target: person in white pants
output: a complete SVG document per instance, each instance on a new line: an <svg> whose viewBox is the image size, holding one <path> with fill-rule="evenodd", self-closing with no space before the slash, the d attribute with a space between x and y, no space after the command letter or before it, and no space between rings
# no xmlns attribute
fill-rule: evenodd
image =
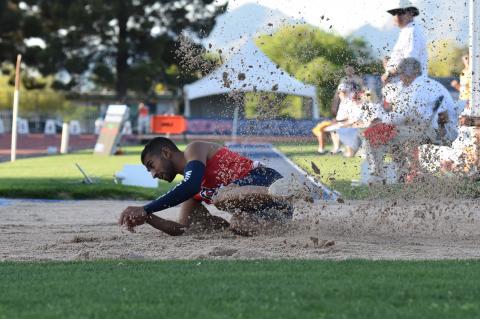
<svg viewBox="0 0 480 319"><path fill-rule="evenodd" d="M398 67L398 72L404 88L398 97L397 106L395 111L383 113L373 124L381 123L395 126L396 135L384 145L374 145L367 139L364 144L370 171L373 182L385 179L385 167L383 160L387 152L391 152L394 161L399 169L399 178L404 181L409 181L419 170L418 155L418 147L423 144L430 143L438 143L443 140L452 140L456 137L455 126L451 120L454 115L455 104L449 92L438 82L422 74L422 67L419 61L413 58L402 59Z"/></svg>

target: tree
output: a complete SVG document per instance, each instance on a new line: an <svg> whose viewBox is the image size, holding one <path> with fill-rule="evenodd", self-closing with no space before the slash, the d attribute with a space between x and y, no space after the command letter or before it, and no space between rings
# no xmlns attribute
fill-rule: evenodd
<svg viewBox="0 0 480 319"><path fill-rule="evenodd" d="M68 101L66 99L62 93L51 89L52 77L47 78L39 77L35 80L44 85L40 87L30 87L28 90L25 84L29 85L30 79L22 79L21 86L21 97L19 101L19 108L20 116L27 116L31 117L33 114L38 119L41 117L51 117L56 114L61 114L64 112L72 112L72 104ZM11 75L2 75L0 78L0 110L10 110L13 102L13 93L14 89L11 83Z"/></svg>
<svg viewBox="0 0 480 319"><path fill-rule="evenodd" d="M35 36L36 32L33 23L34 19L27 15L26 12L25 7L20 4L23 1L5 0L0 0L0 64L8 62L9 63L14 63L17 53L25 53L26 46L24 40L30 37Z"/></svg>
<svg viewBox="0 0 480 319"><path fill-rule="evenodd" d="M154 82L168 81L169 77L166 71L175 61L175 42L183 30L200 37L206 37L214 26L216 16L225 11L227 4L217 5L211 0L114 0L110 1L92 0L67 1L63 0L37 0L30 10L41 24L41 36L46 45L44 49L38 47L32 48L26 58L29 63L36 66L42 74L52 74L64 69L72 76L72 81L79 81L79 77L87 73L98 84L104 87L115 89L119 98L124 98L128 90L144 92L148 91Z"/></svg>
<svg viewBox="0 0 480 319"><path fill-rule="evenodd" d="M428 71L431 76L439 77L458 76L464 68L461 57L469 52L467 47L461 47L453 40L443 39L445 40L440 40L430 43L428 47L429 55Z"/></svg>
<svg viewBox="0 0 480 319"><path fill-rule="evenodd" d="M329 114L331 100L339 81L343 75L343 65L352 64L361 72L376 73L381 68L381 64L373 58L364 40L357 38L344 38L309 25L293 25L281 27L275 34L259 36L257 43L264 53L282 68L299 80L317 86L319 102L323 114Z"/></svg>
<svg viewBox="0 0 480 319"><path fill-rule="evenodd" d="M262 119L285 118L293 118L300 119L304 117L303 108L302 97L264 92L249 92L245 94L245 117L251 119Z"/></svg>

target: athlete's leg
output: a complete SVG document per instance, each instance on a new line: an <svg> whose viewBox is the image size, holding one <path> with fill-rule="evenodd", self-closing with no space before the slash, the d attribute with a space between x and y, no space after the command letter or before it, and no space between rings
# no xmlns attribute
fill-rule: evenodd
<svg viewBox="0 0 480 319"><path fill-rule="evenodd" d="M215 197L213 203L217 208L228 212L232 214L230 221L230 230L239 235L249 236L260 232L273 226L278 225L279 221L291 218L291 205L269 194L268 187L260 186L232 186L223 187Z"/></svg>
<svg viewBox="0 0 480 319"><path fill-rule="evenodd" d="M202 226L206 229L217 229L228 228L229 224L227 221L220 217L212 215L205 206L202 205L202 203L192 198L182 203L180 210L179 223L186 226L189 226L193 224Z"/></svg>
<svg viewBox="0 0 480 319"><path fill-rule="evenodd" d="M217 208L228 212L232 212L237 210L253 212L268 204L273 204L275 200L268 192L268 187L260 186L239 186L232 184L222 188L213 199L213 203Z"/></svg>
<svg viewBox="0 0 480 319"><path fill-rule="evenodd" d="M233 213L230 222L230 230L234 233L243 236L252 236L259 233L270 225L268 221L263 221L254 215L245 213ZM270 224L274 224L271 221Z"/></svg>

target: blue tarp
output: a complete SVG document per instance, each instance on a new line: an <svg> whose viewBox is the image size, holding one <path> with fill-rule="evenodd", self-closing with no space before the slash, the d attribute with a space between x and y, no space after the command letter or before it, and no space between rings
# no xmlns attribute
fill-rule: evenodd
<svg viewBox="0 0 480 319"><path fill-rule="evenodd" d="M259 136L311 136L312 134L311 129L315 127L320 120L294 120L290 119L274 120L256 120L241 119L238 123L238 130L236 134L246 136L250 135ZM223 134L227 135L232 133L233 123L232 119L216 119L190 118L187 121L187 134Z"/></svg>

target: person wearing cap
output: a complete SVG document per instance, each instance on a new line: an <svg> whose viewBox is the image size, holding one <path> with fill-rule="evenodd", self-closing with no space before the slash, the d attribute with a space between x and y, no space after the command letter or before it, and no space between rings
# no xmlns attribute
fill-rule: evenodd
<svg viewBox="0 0 480 319"><path fill-rule="evenodd" d="M397 25L400 29L400 33L397 41L390 55L390 58L385 72L382 76L382 81L386 83L393 80L397 76L398 70L398 65L402 59L409 58L414 58L420 62L422 74L427 74L427 51L426 38L420 26L414 22L414 18L419 15L419 11L409 0L400 0L397 5L386 11L393 16L395 25Z"/></svg>

